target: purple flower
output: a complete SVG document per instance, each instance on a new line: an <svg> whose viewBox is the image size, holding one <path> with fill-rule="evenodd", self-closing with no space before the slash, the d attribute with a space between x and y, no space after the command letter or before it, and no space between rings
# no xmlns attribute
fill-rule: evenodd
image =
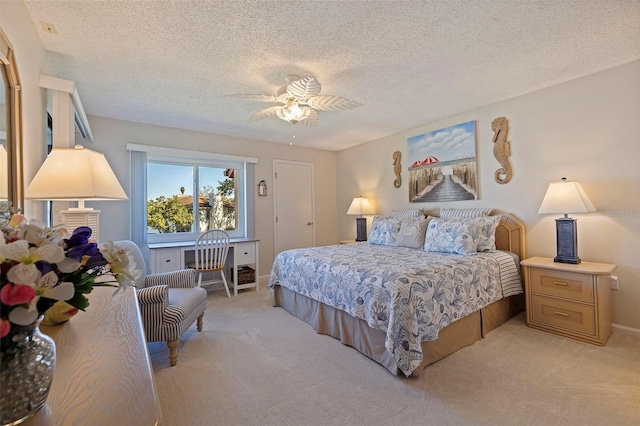
<svg viewBox="0 0 640 426"><path fill-rule="evenodd" d="M73 231L71 236L69 239L65 239L65 242L68 248L70 248L81 245L87 244L91 235L92 231L90 227L82 226L77 228Z"/></svg>
<svg viewBox="0 0 640 426"><path fill-rule="evenodd" d="M99 255L99 250L97 244L88 242L92 232L91 228L84 226L75 229L69 239L65 239L67 250L65 254L66 256L80 262L83 256L94 256Z"/></svg>

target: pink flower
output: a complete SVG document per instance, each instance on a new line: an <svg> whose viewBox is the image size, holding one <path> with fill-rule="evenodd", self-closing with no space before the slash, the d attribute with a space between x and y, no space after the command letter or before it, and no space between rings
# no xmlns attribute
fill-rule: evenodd
<svg viewBox="0 0 640 426"><path fill-rule="evenodd" d="M11 306L29 303L36 295L36 291L33 287L28 285L16 284L9 283L3 287L0 291L0 301L6 305Z"/></svg>
<svg viewBox="0 0 640 426"><path fill-rule="evenodd" d="M0 338L4 337L9 333L11 326L9 321L4 319L0 318Z"/></svg>
<svg viewBox="0 0 640 426"><path fill-rule="evenodd" d="M28 221L24 215L16 213L11 216L9 223L10 226L15 227L16 227L21 224L26 224Z"/></svg>

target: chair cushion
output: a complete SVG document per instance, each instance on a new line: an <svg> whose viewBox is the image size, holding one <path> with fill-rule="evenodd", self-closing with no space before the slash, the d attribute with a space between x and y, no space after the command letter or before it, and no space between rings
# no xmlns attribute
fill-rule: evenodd
<svg viewBox="0 0 640 426"><path fill-rule="evenodd" d="M174 323L178 323L185 319L189 315L202 303L207 299L207 292L204 288L198 287L194 288L171 288L168 290L169 296L169 305L165 311L165 322Z"/></svg>

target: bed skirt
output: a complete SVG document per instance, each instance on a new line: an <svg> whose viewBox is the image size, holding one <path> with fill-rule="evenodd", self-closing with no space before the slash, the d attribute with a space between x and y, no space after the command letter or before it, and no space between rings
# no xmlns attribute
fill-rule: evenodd
<svg viewBox="0 0 640 426"><path fill-rule="evenodd" d="M334 308L280 286L274 287L273 306L279 306L294 316L306 322L320 334L329 335L352 347L383 366L396 376L402 372L397 368L395 360L385 347L385 332L373 329L363 320L353 317L345 312ZM423 360L419 367L414 370L412 376L419 376L425 367L480 339L524 308L524 295L520 294L508 298L502 299L474 313L451 324L440 331L438 340L422 342Z"/></svg>

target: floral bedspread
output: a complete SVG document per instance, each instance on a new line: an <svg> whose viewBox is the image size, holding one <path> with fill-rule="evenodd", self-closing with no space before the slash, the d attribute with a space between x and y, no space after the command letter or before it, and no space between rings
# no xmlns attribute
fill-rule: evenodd
<svg viewBox="0 0 640 426"><path fill-rule="evenodd" d="M447 325L480 309L503 297L500 264L509 265L503 275L517 275L515 262L505 262L505 252L480 253L470 256L429 252L408 248L359 243L353 244L318 247L285 251L278 254L272 267L268 286L271 293L277 284L366 321L370 327L386 332L386 348L394 357L400 370L408 376L423 360L421 342L438 339L438 332Z"/></svg>

